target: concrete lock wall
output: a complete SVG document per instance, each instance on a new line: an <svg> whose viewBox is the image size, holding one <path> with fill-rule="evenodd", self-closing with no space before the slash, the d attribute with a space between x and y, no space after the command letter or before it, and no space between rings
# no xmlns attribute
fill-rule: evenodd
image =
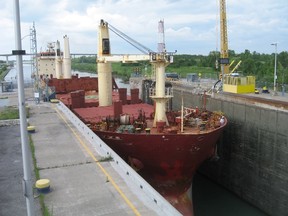
<svg viewBox="0 0 288 216"><path fill-rule="evenodd" d="M288 112L275 109L269 109L246 103L242 103L238 101L227 100L223 96L221 100L208 97L206 102L206 106L208 110L222 111L228 119L229 123L225 130L222 138L218 143L218 154L220 158L217 162L206 161L201 167L200 171L233 192L270 215L281 216L287 215L288 209ZM203 96L199 95L193 95L188 92L181 92L174 88L173 109L179 109L181 105L181 93L185 99L184 106L195 106L202 107Z"/></svg>

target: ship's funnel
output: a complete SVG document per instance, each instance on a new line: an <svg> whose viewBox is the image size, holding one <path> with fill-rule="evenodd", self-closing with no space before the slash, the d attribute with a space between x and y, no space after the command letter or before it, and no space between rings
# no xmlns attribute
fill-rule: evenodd
<svg viewBox="0 0 288 216"><path fill-rule="evenodd" d="M63 78L70 79L71 77L71 59L70 54L69 39L66 34L63 38L64 38L64 44L63 61Z"/></svg>
<svg viewBox="0 0 288 216"><path fill-rule="evenodd" d="M61 54L60 47L60 43L57 39L56 46L56 50L55 65L55 70L56 78L59 79L62 77L62 63Z"/></svg>
<svg viewBox="0 0 288 216"><path fill-rule="evenodd" d="M98 80L99 102L99 106L108 106L112 105L112 69L111 64L112 63L103 61L101 57L110 55L110 43L109 38L108 23L101 20L100 22L98 36L98 47L97 62Z"/></svg>

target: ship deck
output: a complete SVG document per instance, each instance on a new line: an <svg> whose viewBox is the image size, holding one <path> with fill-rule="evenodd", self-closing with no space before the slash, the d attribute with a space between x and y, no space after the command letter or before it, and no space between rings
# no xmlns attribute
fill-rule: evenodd
<svg viewBox="0 0 288 216"><path fill-rule="evenodd" d="M192 126L184 125L183 127L183 131L181 131L181 121L176 123L174 115L172 119L167 116L169 122L169 126L163 126L161 130L155 125L154 120L154 114L155 108L153 105L142 103L139 98L135 104L135 101L131 101L131 96L126 95L127 103L120 106L121 112L119 113L120 117L123 115L129 115L129 121L128 125L134 125L133 133L144 134L190 134L202 134L209 133L219 126L214 126L220 121L216 119L210 120L214 122L211 127L210 123L201 128L200 124ZM82 102L72 102L71 95L73 93L61 94L57 94L57 98L63 102L66 106L73 110L74 113L86 124L90 125L91 129L99 127L96 125L102 122L109 121L113 121L114 127L103 129L112 132L118 130L115 123L117 118L115 115L115 110L114 105L108 106L99 107L98 93L95 89L91 91L82 92L82 96L78 95L75 97L82 97ZM113 103L119 101L120 101L119 91L115 90L112 93L112 99ZM145 116L145 121L138 121L139 113ZM77 104L77 106L73 108L73 104ZM82 104L79 107L78 104Z"/></svg>
<svg viewBox="0 0 288 216"><path fill-rule="evenodd" d="M114 107L112 106L105 106L101 107L97 107L79 108L74 109L74 112L82 118L86 122L93 123L91 124L96 123L107 117L114 117ZM154 107L150 105L142 103L140 104L122 105L123 113L124 114L128 114L133 117L133 115L136 119L141 109L144 112L146 116L151 116L154 111Z"/></svg>
<svg viewBox="0 0 288 216"><path fill-rule="evenodd" d="M140 121L138 126L136 122L135 128L142 128L136 133L146 134L148 129L150 134L158 134L162 133L171 134L175 134L179 133L184 134L203 134L211 132L214 128L205 127L205 130L200 130L200 128L196 126L194 127L183 127L183 132L180 132L180 124L176 125L176 124L168 126L164 128L163 132L159 132L157 128L153 126L153 119L149 118L154 114L154 107L151 105L143 103L139 104L122 105L123 114L128 114L136 119L139 114L139 111L142 110L146 117L146 123L145 127ZM104 107L95 107L79 108L73 109L74 113L84 122L90 125L94 125L102 121L107 118L114 118L114 106L106 106Z"/></svg>

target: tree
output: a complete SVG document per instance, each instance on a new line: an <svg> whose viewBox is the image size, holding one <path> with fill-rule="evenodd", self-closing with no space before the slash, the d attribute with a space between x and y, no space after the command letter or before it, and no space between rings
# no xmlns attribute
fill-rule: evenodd
<svg viewBox="0 0 288 216"><path fill-rule="evenodd" d="M284 68L288 68L288 52L281 52L280 54L279 52L278 58L279 62L283 67Z"/></svg>

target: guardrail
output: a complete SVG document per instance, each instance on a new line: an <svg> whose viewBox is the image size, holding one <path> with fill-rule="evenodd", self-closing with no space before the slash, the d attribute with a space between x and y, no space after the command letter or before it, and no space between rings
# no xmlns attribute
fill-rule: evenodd
<svg viewBox="0 0 288 216"><path fill-rule="evenodd" d="M173 97L173 88L172 87L169 87L165 88L165 97ZM154 88L149 88L149 96L156 96L156 89Z"/></svg>

